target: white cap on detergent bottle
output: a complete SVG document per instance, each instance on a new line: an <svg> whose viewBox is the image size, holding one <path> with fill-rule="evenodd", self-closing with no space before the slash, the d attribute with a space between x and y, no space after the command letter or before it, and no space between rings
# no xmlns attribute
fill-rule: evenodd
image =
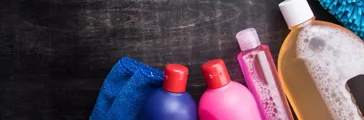
<svg viewBox="0 0 364 120"><path fill-rule="evenodd" d="M258 46L262 44L261 43L258 36L257 31L253 28L249 28L245 29L241 31L240 31L236 34L236 38L238 41L241 51L244 51L258 47Z"/></svg>
<svg viewBox="0 0 364 120"><path fill-rule="evenodd" d="M282 2L279 5L280 10L286 22L289 27L297 25L302 23L314 17L314 15L307 1L305 0L286 0Z"/></svg>

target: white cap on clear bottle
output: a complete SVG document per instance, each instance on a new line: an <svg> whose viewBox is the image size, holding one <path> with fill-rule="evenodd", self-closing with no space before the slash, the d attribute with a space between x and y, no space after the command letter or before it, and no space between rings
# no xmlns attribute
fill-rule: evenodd
<svg viewBox="0 0 364 120"><path fill-rule="evenodd" d="M238 41L241 51L244 51L258 47L260 45L261 45L258 35L255 29L253 28L249 28L245 29L241 31L236 34L236 37Z"/></svg>
<svg viewBox="0 0 364 120"><path fill-rule="evenodd" d="M314 15L307 1L305 0L286 0L282 2L279 5L280 10L286 22L289 27L297 25L302 23L314 17Z"/></svg>

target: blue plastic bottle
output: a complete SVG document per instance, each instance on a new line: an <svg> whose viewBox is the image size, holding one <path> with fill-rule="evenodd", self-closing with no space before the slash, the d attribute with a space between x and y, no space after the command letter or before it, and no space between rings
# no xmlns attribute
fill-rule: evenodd
<svg viewBox="0 0 364 120"><path fill-rule="evenodd" d="M142 105L140 116L139 115L140 120L198 120L196 103L195 102L189 93L185 91L187 82L188 69L185 66L177 64L168 64L165 69L164 76L163 87L153 92L146 100L143 106Z"/></svg>

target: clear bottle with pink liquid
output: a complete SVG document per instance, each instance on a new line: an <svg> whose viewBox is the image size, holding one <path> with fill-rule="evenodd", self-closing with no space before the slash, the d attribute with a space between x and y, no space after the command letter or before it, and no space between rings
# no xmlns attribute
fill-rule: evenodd
<svg viewBox="0 0 364 120"><path fill-rule="evenodd" d="M237 39L242 52L238 54L238 60L240 64L244 77L249 89L253 94L257 102L262 118L266 120L293 120L292 114L289 108L287 100L283 92L278 74L276 69L275 64L268 46L266 45L261 45L259 38L255 29L253 28L248 28L237 33L236 36Z"/></svg>

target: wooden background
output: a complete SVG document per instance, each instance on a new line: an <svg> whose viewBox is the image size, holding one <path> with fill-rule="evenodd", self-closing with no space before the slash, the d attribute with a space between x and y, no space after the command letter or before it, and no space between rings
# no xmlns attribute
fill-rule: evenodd
<svg viewBox="0 0 364 120"><path fill-rule="evenodd" d="M103 81L111 68L121 57L128 56L139 61L162 70L166 63L180 63L186 65L191 70L187 89L197 102L206 87L200 69L201 65L210 59L221 58L225 61L232 79L236 81L244 81L236 57L240 50L234 36L240 30L250 27L256 28L260 36L262 43L270 46L273 55L276 61L281 44L289 31L277 5L283 0L149 0L0 0L0 119L12 119L21 120L32 119L36 120L59 119L88 119ZM318 2L309 0L317 19L339 23L321 7Z"/></svg>

